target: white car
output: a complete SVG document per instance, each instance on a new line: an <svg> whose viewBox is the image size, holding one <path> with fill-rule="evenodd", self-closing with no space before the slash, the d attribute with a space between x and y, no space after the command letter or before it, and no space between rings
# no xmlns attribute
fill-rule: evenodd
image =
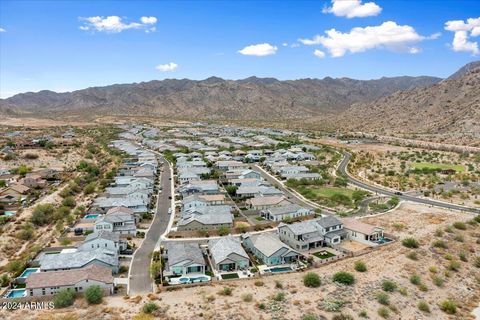
<svg viewBox="0 0 480 320"><path fill-rule="evenodd" d="M168 211L169 216L172 212L172 208L169 208Z"/></svg>

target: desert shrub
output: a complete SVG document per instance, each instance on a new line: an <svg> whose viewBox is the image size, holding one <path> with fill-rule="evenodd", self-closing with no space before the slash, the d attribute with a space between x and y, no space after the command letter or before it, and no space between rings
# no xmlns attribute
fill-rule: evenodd
<svg viewBox="0 0 480 320"><path fill-rule="evenodd" d="M367 271L367 267L365 263L362 261L356 261L354 265L354 269L359 272L363 272Z"/></svg>
<svg viewBox="0 0 480 320"><path fill-rule="evenodd" d="M458 221L453 223L453 227L459 230L466 230L467 227L465 223L463 222Z"/></svg>
<svg viewBox="0 0 480 320"><path fill-rule="evenodd" d="M354 319L351 315L345 314L341 314L343 313L335 315L332 318L332 320L354 320Z"/></svg>
<svg viewBox="0 0 480 320"><path fill-rule="evenodd" d="M283 289L283 283L281 281L277 280L275 282L275 288L279 289Z"/></svg>
<svg viewBox="0 0 480 320"><path fill-rule="evenodd" d="M419 310L424 311L422 312L430 313L430 308L427 302L422 300L420 302L419 300L418 306L417 304Z"/></svg>
<svg viewBox="0 0 480 320"><path fill-rule="evenodd" d="M303 280L304 285L307 287L318 287L321 285L321 281L319 275L316 273L312 272L308 272L308 273L304 275Z"/></svg>
<svg viewBox="0 0 480 320"><path fill-rule="evenodd" d="M255 286L259 287L264 286L264 282L260 280L256 280L254 283Z"/></svg>
<svg viewBox="0 0 480 320"><path fill-rule="evenodd" d="M473 259L473 263L475 267L480 268L480 256L478 256Z"/></svg>
<svg viewBox="0 0 480 320"><path fill-rule="evenodd" d="M230 287L225 287L221 290L220 290L218 294L226 296L231 296L233 291L234 290Z"/></svg>
<svg viewBox="0 0 480 320"><path fill-rule="evenodd" d="M385 319L389 317L389 313L390 314L388 309L384 307L382 307L378 309L377 312L380 317L385 318Z"/></svg>
<svg viewBox="0 0 480 320"><path fill-rule="evenodd" d="M346 272L336 272L333 277L333 281L339 283L347 285L352 285L355 281L353 274Z"/></svg>
<svg viewBox="0 0 480 320"><path fill-rule="evenodd" d="M456 234L453 239L456 241L460 242L464 242L464 236L461 234Z"/></svg>
<svg viewBox="0 0 480 320"><path fill-rule="evenodd" d="M51 222L51 217L54 213L55 209L52 204L38 204L33 210L30 220L33 224L38 226L42 226Z"/></svg>
<svg viewBox="0 0 480 320"><path fill-rule="evenodd" d="M315 315L311 313L307 314L306 314L302 316L301 320L318 320L319 318Z"/></svg>
<svg viewBox="0 0 480 320"><path fill-rule="evenodd" d="M432 243L432 246L436 248L440 248L444 249L448 248L448 247L447 243L443 240L437 240Z"/></svg>
<svg viewBox="0 0 480 320"><path fill-rule="evenodd" d="M461 251L462 252L458 252L460 253L458 254L461 261L466 262L468 261L467 256L465 252Z"/></svg>
<svg viewBox="0 0 480 320"><path fill-rule="evenodd" d="M10 283L10 279L7 273L4 273L0 278L0 287L4 287L6 286Z"/></svg>
<svg viewBox="0 0 480 320"><path fill-rule="evenodd" d="M406 257L412 260L416 261L418 260L418 256L416 252L414 251L409 252L406 256L408 256Z"/></svg>
<svg viewBox="0 0 480 320"><path fill-rule="evenodd" d="M445 300L440 303L440 309L446 313L449 314L454 314L456 313L456 309L457 307L455 302L451 300Z"/></svg>
<svg viewBox="0 0 480 320"><path fill-rule="evenodd" d="M360 316L358 317L364 318L368 318L368 314L367 311L363 310L361 311L360 311L358 315Z"/></svg>
<svg viewBox="0 0 480 320"><path fill-rule="evenodd" d="M86 289L85 294L84 293L86 301L90 304L98 304L102 302L103 298L103 292L100 286L96 285L93 285Z"/></svg>
<svg viewBox="0 0 480 320"><path fill-rule="evenodd" d="M73 290L69 289L64 289L55 294L52 300L54 304L55 308L64 308L73 305L75 298L75 294Z"/></svg>
<svg viewBox="0 0 480 320"><path fill-rule="evenodd" d="M376 296L377 301L381 304L384 305L389 305L390 303L389 295L383 292L379 292Z"/></svg>
<svg viewBox="0 0 480 320"><path fill-rule="evenodd" d="M418 248L419 246L418 241L414 238L410 237L402 240L402 245L408 248Z"/></svg>
<svg viewBox="0 0 480 320"><path fill-rule="evenodd" d="M274 301L278 301L279 302L284 301L286 294L283 292L278 292L273 298Z"/></svg>
<svg viewBox="0 0 480 320"><path fill-rule="evenodd" d="M438 276L434 276L433 278L432 276L432 281L436 286L441 287L444 283L444 279Z"/></svg>
<svg viewBox="0 0 480 320"><path fill-rule="evenodd" d="M419 275L413 274L410 278L410 282L415 285L419 285L421 283L421 279Z"/></svg>
<svg viewBox="0 0 480 320"><path fill-rule="evenodd" d="M451 261L448 267L449 270L454 271L458 271L461 267L461 266L460 262L454 260L452 261Z"/></svg>
<svg viewBox="0 0 480 320"><path fill-rule="evenodd" d="M144 304L142 308L142 311L147 314L150 314L155 311L158 310L159 307L158 306L155 302L148 302Z"/></svg>
<svg viewBox="0 0 480 320"><path fill-rule="evenodd" d="M408 294L408 292L406 288L405 287L401 287L399 290L399 293L403 296L407 296Z"/></svg>
<svg viewBox="0 0 480 320"><path fill-rule="evenodd" d="M386 279L388 280L382 280L382 289L387 292L393 292L397 289L397 285L394 281Z"/></svg>
<svg viewBox="0 0 480 320"><path fill-rule="evenodd" d="M62 205L70 208L74 208L76 206L76 202L74 198L75 197L69 196L62 200Z"/></svg>
<svg viewBox="0 0 480 320"><path fill-rule="evenodd" d="M243 293L241 297L244 302L251 302L253 299L252 294L248 293Z"/></svg>

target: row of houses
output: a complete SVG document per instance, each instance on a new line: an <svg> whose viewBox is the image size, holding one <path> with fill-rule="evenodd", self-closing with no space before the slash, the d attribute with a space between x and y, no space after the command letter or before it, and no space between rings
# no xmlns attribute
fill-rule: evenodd
<svg viewBox="0 0 480 320"><path fill-rule="evenodd" d="M222 274L248 270L252 266L251 257L255 257L256 263L269 267L282 265L287 266L295 264L300 260L305 260L309 250L325 247L337 247L343 240L351 240L360 242L370 246L378 245L380 240L384 237L382 228L369 225L352 218L346 219L339 219L333 216L324 216L316 219L290 224L280 223L277 232L264 232L242 235L238 237L228 236L210 240L206 243L173 241L163 243L163 256L165 263L163 276L169 281L175 278L184 277L195 279L209 271L218 276Z"/></svg>
<svg viewBox="0 0 480 320"><path fill-rule="evenodd" d="M76 292L83 292L92 285L99 285L108 295L114 292L114 275L119 272L119 255L123 254L129 245L125 238L136 236L136 226L141 218L143 213L148 212L156 181L157 169L157 160L153 153L146 151L127 141L121 140L113 142L113 146L129 154L119 169L112 185L107 188L104 194L97 197L79 224L92 220L91 227L81 231L87 234L84 240L75 247L64 247L57 250L53 248L48 248L39 253L20 277L15 282L25 283L24 296L43 296L56 294L63 289L69 288Z"/></svg>

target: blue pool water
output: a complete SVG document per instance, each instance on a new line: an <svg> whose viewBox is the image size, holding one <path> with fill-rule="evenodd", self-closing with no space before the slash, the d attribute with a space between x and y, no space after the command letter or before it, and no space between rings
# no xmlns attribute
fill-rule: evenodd
<svg viewBox="0 0 480 320"><path fill-rule="evenodd" d="M290 267L273 267L275 268L270 268L269 271L272 272L276 273L283 272L287 272L292 271L292 268Z"/></svg>
<svg viewBox="0 0 480 320"><path fill-rule="evenodd" d="M4 215L8 217L13 216L17 213L13 211L6 211L5 210Z"/></svg>
<svg viewBox="0 0 480 320"><path fill-rule="evenodd" d="M20 276L20 278L27 278L29 275L33 273L38 272L39 268L28 268L24 270Z"/></svg>
<svg viewBox="0 0 480 320"><path fill-rule="evenodd" d="M20 298L25 296L26 294L26 290L24 289L15 289L13 290L12 290L8 293L7 298Z"/></svg>
<svg viewBox="0 0 480 320"><path fill-rule="evenodd" d="M96 214L89 214L83 217L86 219L95 219L100 215Z"/></svg>
<svg viewBox="0 0 480 320"><path fill-rule="evenodd" d="M210 280L208 277L203 276L200 276L196 277L180 277L178 281L182 284L191 283L202 282L206 282Z"/></svg>

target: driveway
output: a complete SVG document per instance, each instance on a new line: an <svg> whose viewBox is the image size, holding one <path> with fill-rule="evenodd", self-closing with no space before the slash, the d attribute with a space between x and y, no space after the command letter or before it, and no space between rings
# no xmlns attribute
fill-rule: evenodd
<svg viewBox="0 0 480 320"><path fill-rule="evenodd" d="M149 267L150 269L151 255L160 237L165 231L169 223L170 216L167 212L171 205L171 199L168 198L172 196L171 183L171 172L169 163L164 158L160 157L160 161L164 161L163 170L160 177L161 181L160 183L162 190L157 199L157 211L141 245L135 252L130 266L129 295L143 294L152 292L153 288L153 282L150 276Z"/></svg>

